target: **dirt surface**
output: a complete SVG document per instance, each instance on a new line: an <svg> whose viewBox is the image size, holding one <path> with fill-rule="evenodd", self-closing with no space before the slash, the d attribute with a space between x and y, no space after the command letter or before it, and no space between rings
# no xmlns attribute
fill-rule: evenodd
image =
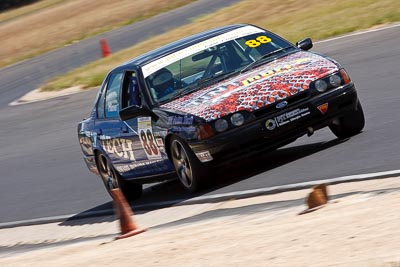
<svg viewBox="0 0 400 267"><path fill-rule="evenodd" d="M400 198L400 179L396 177L383 179L328 186L329 203L316 211L300 215L306 208L304 201L310 190L303 190L218 203L176 206L134 215L134 219L139 227L149 227L148 231L130 238L114 241L119 232L119 221L112 217L108 217L5 229L0 229L0 266L161 266L369 266L400 266L400 214L399 210Z"/></svg>

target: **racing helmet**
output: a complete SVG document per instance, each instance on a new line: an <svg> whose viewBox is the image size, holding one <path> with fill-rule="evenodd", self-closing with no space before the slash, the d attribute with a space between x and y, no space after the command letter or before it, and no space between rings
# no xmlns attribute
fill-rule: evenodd
<svg viewBox="0 0 400 267"><path fill-rule="evenodd" d="M174 80L172 72L170 71L166 68L162 68L155 73L150 77L150 81L151 85L155 90L157 94L164 94L165 91L169 88L173 89L174 87Z"/></svg>

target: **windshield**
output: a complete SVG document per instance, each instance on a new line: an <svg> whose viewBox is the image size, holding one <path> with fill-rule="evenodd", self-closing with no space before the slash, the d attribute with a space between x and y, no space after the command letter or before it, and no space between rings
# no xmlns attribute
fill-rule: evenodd
<svg viewBox="0 0 400 267"><path fill-rule="evenodd" d="M292 47L291 44L271 33L253 26L246 26L220 35L176 52L152 62L146 65L142 68L146 83L152 97L156 103L165 103L175 98L197 90L209 85L209 83L221 80L226 78L250 67L260 59L279 55L273 51L279 52L285 50L281 48Z"/></svg>

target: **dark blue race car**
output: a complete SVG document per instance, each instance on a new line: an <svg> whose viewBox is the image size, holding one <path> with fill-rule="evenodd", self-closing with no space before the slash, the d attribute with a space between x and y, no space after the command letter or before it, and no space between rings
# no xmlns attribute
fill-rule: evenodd
<svg viewBox="0 0 400 267"><path fill-rule="evenodd" d="M193 192L206 187L213 178L212 169L250 155L267 152L287 144L306 134L312 135L315 130L328 126L338 138L347 138L360 132L364 126L364 114L353 83L345 70L336 61L320 54L307 52L313 45L309 38L300 41L295 45L268 31L252 25L242 24L227 26L196 34L140 56L111 70L103 81L90 116L78 124L78 134L85 161L89 169L101 177L108 191L119 186L129 201L142 195L142 184L178 177L184 188Z"/></svg>

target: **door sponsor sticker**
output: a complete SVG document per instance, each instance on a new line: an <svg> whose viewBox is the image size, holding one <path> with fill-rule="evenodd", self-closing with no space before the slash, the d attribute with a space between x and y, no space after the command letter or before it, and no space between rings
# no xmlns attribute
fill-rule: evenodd
<svg viewBox="0 0 400 267"><path fill-rule="evenodd" d="M156 146L156 141L153 134L151 124L151 118L149 117L139 117L138 120L138 132L140 141L148 159L159 159L161 158L161 154L159 149L157 145Z"/></svg>

